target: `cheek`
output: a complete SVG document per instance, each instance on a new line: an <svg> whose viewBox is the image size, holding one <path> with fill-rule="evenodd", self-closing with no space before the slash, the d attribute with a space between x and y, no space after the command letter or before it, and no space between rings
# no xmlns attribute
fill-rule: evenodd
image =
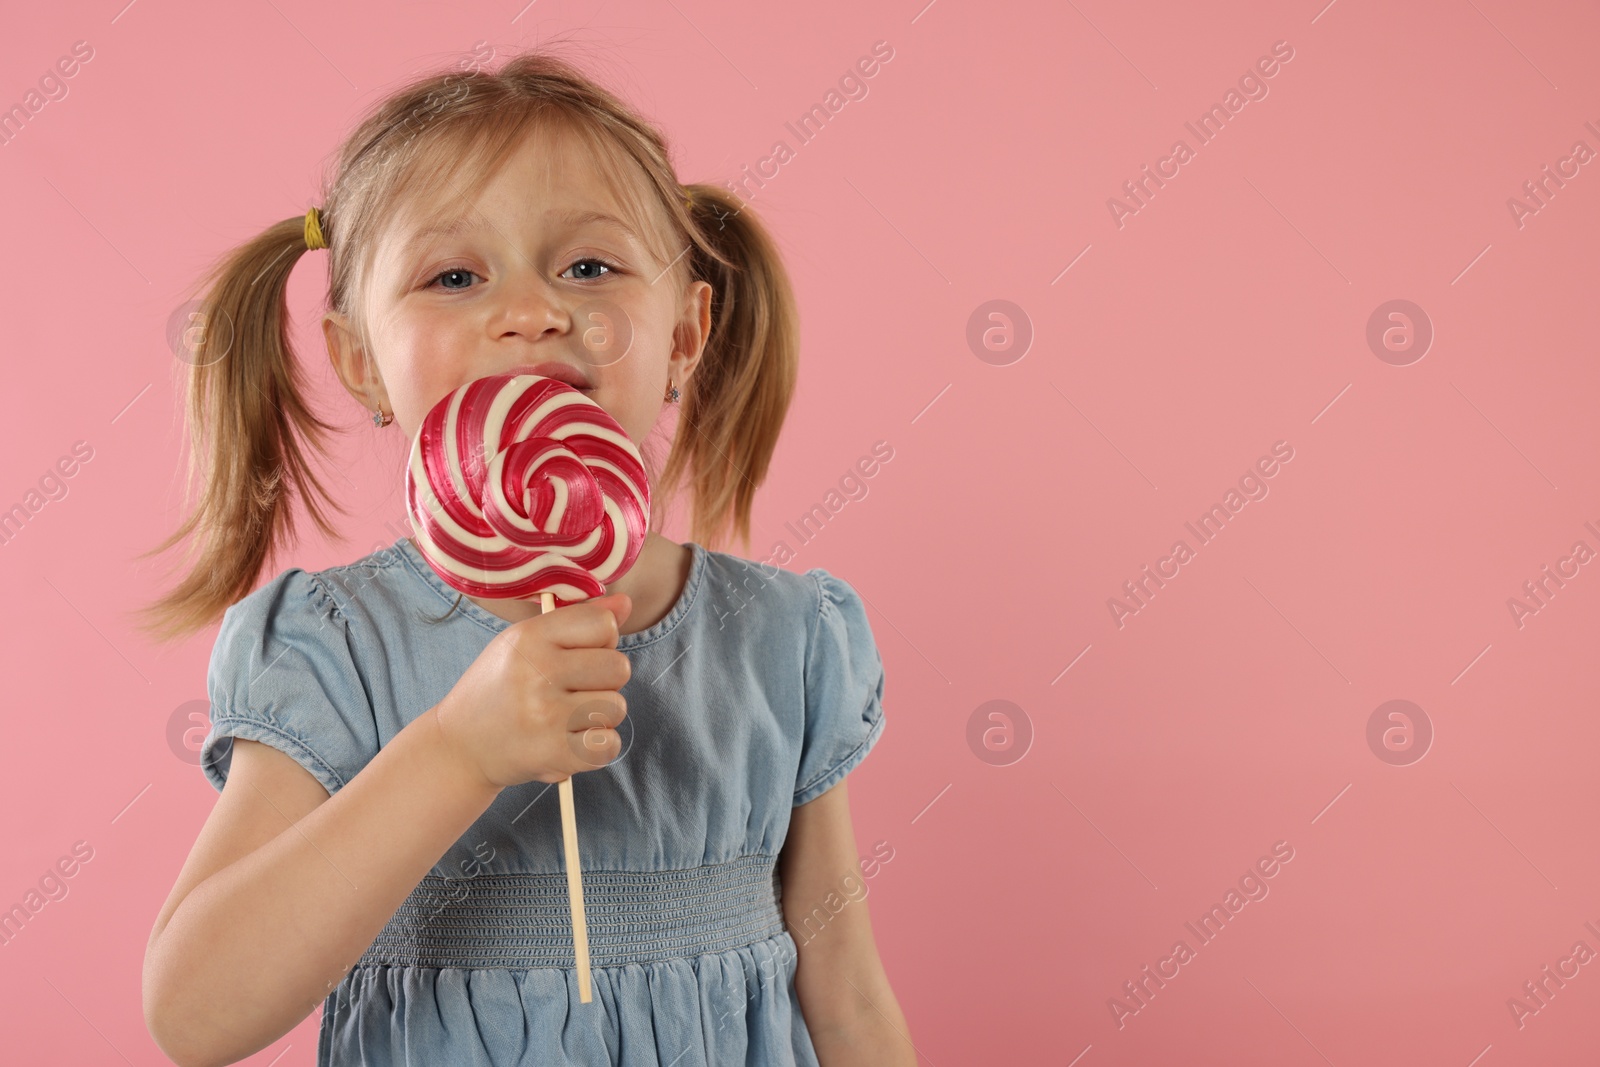
<svg viewBox="0 0 1600 1067"><path fill-rule="evenodd" d="M398 324L378 342L379 362L397 422L408 436L413 436L425 415L437 401L474 376L470 366L469 347L462 336L459 324L452 326L436 317L416 316Z"/></svg>
<svg viewBox="0 0 1600 1067"><path fill-rule="evenodd" d="M610 416L619 423L637 446L643 442L655 425L658 414L658 407L650 405L645 397L640 394L640 383L636 381L623 382L614 380L601 387L601 396L596 399Z"/></svg>
<svg viewBox="0 0 1600 1067"><path fill-rule="evenodd" d="M664 415L664 396L668 374L667 368L672 350L673 321L661 308L647 305L624 305L633 329L633 336L626 356L595 371L600 387L602 405L638 445L644 441Z"/></svg>

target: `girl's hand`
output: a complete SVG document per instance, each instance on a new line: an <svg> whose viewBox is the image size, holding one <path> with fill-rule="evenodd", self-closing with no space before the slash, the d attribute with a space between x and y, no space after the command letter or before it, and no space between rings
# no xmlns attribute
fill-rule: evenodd
<svg viewBox="0 0 1600 1067"><path fill-rule="evenodd" d="M616 729L626 714L626 701L617 690L632 676L628 657L616 649L621 625L631 612L631 599L624 594L614 594L563 607L513 624L496 636L434 710L441 731L467 768L498 789L533 781L560 782L576 773L605 766L620 754L621 741Z"/></svg>

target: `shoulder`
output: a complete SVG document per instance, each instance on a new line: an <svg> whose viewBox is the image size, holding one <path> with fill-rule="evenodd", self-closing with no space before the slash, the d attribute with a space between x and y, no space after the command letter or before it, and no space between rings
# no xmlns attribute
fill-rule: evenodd
<svg viewBox="0 0 1600 1067"><path fill-rule="evenodd" d="M303 635L309 631L325 633L331 625L348 636L364 640L383 631L385 622L401 612L408 603L403 558L397 545L380 546L355 561L318 570L291 567L283 571L228 608L223 617L223 634L238 630Z"/></svg>
<svg viewBox="0 0 1600 1067"><path fill-rule="evenodd" d="M813 630L819 630L830 625L845 631L858 640L864 637L870 642L870 625L867 621L864 600L849 582L821 568L814 568L805 572L803 576L811 580L815 599L816 617Z"/></svg>
<svg viewBox="0 0 1600 1067"><path fill-rule="evenodd" d="M751 560L728 552L710 549L696 544L697 550L703 558L708 578L722 579L742 584L746 582L764 584L770 583L780 591L792 591L805 581L803 575L783 568L769 562Z"/></svg>
<svg viewBox="0 0 1600 1067"><path fill-rule="evenodd" d="M863 598L849 582L821 568L812 568L803 575L813 583L814 607L807 647L810 666L825 675L842 672L849 674L875 676L881 680L882 664Z"/></svg>
<svg viewBox="0 0 1600 1067"><path fill-rule="evenodd" d="M408 565L402 550L405 540L401 539L393 544L376 546L366 555L352 562L309 573L308 577L319 589L334 611L347 619L359 618L373 622L379 614L400 609L404 597L402 592L411 588L406 582Z"/></svg>
<svg viewBox="0 0 1600 1067"><path fill-rule="evenodd" d="M376 550L353 562L320 570L309 570L299 567L286 568L225 610L223 625L259 624L273 620L310 616L316 620L347 616L350 609L362 594L380 582L387 571L400 565L397 551L392 547Z"/></svg>
<svg viewBox="0 0 1600 1067"><path fill-rule="evenodd" d="M396 549L383 549L344 565L310 571L297 565L279 572L225 610L211 654L212 678L241 677L256 680L293 650L293 659L336 657L340 661L359 661L361 651L377 642L383 619L398 607L397 567L403 566Z"/></svg>
<svg viewBox="0 0 1600 1067"><path fill-rule="evenodd" d="M265 634L283 628L298 630L306 628L319 629L335 609L335 604L317 573L294 567L282 571L227 608L223 615L216 645L218 653L230 647L235 636L241 634Z"/></svg>
<svg viewBox="0 0 1600 1067"><path fill-rule="evenodd" d="M763 561L755 561L724 552L701 548L705 569L695 595L706 598L707 618L725 624L735 615L743 627L780 628L789 637L812 649L830 629L858 641L871 639L862 598L849 582L820 567L797 572Z"/></svg>
<svg viewBox="0 0 1600 1067"><path fill-rule="evenodd" d="M365 665L372 644L359 638L363 628L351 624L351 616L367 609L375 594L355 591L349 583L356 564L317 571L294 567L282 571L226 610L208 664L207 681L211 726L200 759L209 780L220 791L228 776L230 748L221 741L229 736L259 741L285 751L309 770L331 795L349 781L379 747L379 733Z"/></svg>
<svg viewBox="0 0 1600 1067"><path fill-rule="evenodd" d="M797 573L775 565L697 546L703 564L694 593L699 601L702 617L715 629L725 629L736 619L743 634L779 632L786 639L802 638L809 633L817 610L818 594L815 580L808 574Z"/></svg>

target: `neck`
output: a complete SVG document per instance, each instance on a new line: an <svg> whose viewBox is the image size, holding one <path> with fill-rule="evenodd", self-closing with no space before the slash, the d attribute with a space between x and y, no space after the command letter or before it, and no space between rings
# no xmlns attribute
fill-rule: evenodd
<svg viewBox="0 0 1600 1067"><path fill-rule="evenodd" d="M606 595L625 593L637 606L641 600L646 599L649 589L655 585L659 576L657 572L665 554L663 550L678 547L653 531L648 531L638 556L626 572L613 582L604 587Z"/></svg>

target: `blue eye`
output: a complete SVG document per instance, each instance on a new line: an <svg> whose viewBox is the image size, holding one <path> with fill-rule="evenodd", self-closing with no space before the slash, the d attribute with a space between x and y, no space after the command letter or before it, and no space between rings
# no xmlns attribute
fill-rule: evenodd
<svg viewBox="0 0 1600 1067"><path fill-rule="evenodd" d="M478 277L475 272L462 268L450 268L441 272L430 280L428 288L430 288L444 278L451 275L470 275L474 277ZM445 286L445 291L464 291L464 289L450 286Z"/></svg>
<svg viewBox="0 0 1600 1067"><path fill-rule="evenodd" d="M572 266L567 269L571 270L582 264L589 264L605 268L607 272L615 273L617 268L607 262L593 257L589 257L574 262ZM604 275L595 274L575 280L594 280Z"/></svg>
<svg viewBox="0 0 1600 1067"><path fill-rule="evenodd" d="M452 275L476 277L481 280L481 276L466 268L448 268L433 276L425 288L432 288L440 283L442 279ZM574 262L567 270L571 271L582 265L588 265L598 268L603 268L606 273L615 273L620 269L606 261L591 257L587 257ZM460 292L466 291L471 286L461 286L443 285L443 291ZM597 280L605 274L595 273L576 278L574 280L584 281ZM567 276L567 271L564 271L562 277Z"/></svg>

